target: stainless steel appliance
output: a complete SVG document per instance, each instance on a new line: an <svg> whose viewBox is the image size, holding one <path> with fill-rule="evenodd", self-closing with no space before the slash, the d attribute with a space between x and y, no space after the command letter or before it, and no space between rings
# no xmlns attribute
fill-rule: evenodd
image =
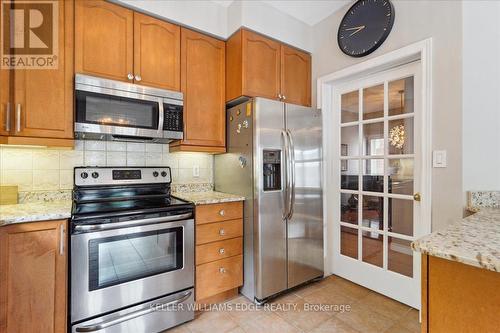
<svg viewBox="0 0 500 333"><path fill-rule="evenodd" d="M70 265L71 269L70 318L72 332L158 332L194 318L194 216L193 204L171 197L170 191L171 175L169 167L125 168L75 168L70 243L71 254Z"/></svg>
<svg viewBox="0 0 500 333"><path fill-rule="evenodd" d="M75 80L75 137L81 139L103 140L142 141L164 143L183 138L183 97L182 93L84 75L76 73Z"/></svg>
<svg viewBox="0 0 500 333"><path fill-rule="evenodd" d="M322 202L322 146L321 115L319 110L298 106L256 97L227 110L227 154L215 156L215 184L216 190L243 195L246 199L244 205L244 284L241 290L244 295L258 303L264 302L269 297L316 278L323 276L323 225Z"/></svg>

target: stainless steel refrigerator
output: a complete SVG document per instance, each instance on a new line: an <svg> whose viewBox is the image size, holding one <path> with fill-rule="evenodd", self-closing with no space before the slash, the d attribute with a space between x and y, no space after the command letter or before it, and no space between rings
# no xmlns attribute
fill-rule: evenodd
<svg viewBox="0 0 500 333"><path fill-rule="evenodd" d="M323 276L323 218L322 195L322 134L321 114L319 110L261 98L253 98L227 109L227 153L215 156L215 190L242 195L246 197L244 204L244 282L241 293L258 303L266 302L267 298L316 278Z"/></svg>

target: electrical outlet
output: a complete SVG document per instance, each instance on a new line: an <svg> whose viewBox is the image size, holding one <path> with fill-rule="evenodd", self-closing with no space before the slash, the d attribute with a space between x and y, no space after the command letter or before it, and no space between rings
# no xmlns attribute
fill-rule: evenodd
<svg viewBox="0 0 500 333"><path fill-rule="evenodd" d="M193 176L194 178L198 178L200 175L200 169L198 165L194 165L193 168Z"/></svg>

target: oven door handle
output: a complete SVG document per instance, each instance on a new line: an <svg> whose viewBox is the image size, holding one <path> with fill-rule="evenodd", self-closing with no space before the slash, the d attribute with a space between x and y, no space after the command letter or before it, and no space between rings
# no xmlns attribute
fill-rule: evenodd
<svg viewBox="0 0 500 333"><path fill-rule="evenodd" d="M86 225L75 225L75 231L96 231L129 227L139 226L144 225L156 223L167 222L185 219L192 217L192 213L185 213L176 215L161 217L135 220L129 221L102 224Z"/></svg>
<svg viewBox="0 0 500 333"><path fill-rule="evenodd" d="M110 319L102 322L98 324L78 327L76 328L76 332L93 332L105 329L105 328L119 324L126 321L155 312L168 307L182 303L188 299L192 295L192 291L189 291L177 299L166 303L156 304L154 307L152 303L151 306L145 309L138 310L125 315Z"/></svg>

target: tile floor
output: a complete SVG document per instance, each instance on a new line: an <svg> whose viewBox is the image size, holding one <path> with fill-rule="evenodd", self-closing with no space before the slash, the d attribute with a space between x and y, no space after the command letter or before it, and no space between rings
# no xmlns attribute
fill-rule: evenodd
<svg viewBox="0 0 500 333"><path fill-rule="evenodd" d="M252 303L242 296L229 301L228 306L197 313L195 320L167 331L167 333L291 333L298 332L325 333L367 332L388 333L415 333L420 332L419 316L418 311L400 303L336 276L331 276L322 280L292 291L274 300L265 308L254 309L247 311L240 311ZM311 306L320 304L331 305L338 305L324 311L310 311ZM345 311L341 311L340 305L344 306ZM350 305L350 311L346 310Z"/></svg>

